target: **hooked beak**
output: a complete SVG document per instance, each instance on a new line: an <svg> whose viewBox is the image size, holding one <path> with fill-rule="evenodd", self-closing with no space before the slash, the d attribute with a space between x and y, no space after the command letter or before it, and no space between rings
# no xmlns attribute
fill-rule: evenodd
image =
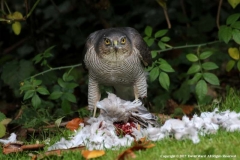
<svg viewBox="0 0 240 160"><path fill-rule="evenodd" d="M114 46L114 49L116 53L118 49L118 44L117 40L114 40L114 44L113 42Z"/></svg>

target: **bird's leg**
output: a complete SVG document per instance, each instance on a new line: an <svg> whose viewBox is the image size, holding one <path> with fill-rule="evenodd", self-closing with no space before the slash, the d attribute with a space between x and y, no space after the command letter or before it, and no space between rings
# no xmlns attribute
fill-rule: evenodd
<svg viewBox="0 0 240 160"><path fill-rule="evenodd" d="M147 97L147 87L146 78L144 74L144 72L138 79L135 84L134 87L135 85L135 91L134 89L135 95L135 96L139 96L136 98L141 97Z"/></svg>
<svg viewBox="0 0 240 160"><path fill-rule="evenodd" d="M144 72L138 79L134 85L134 90L135 100L139 99L139 97L142 98L147 97L147 87L146 78L144 74Z"/></svg>
<svg viewBox="0 0 240 160"><path fill-rule="evenodd" d="M96 115L97 108L96 104L100 99L101 96L98 83L94 80L91 78L89 78L88 91L88 101L89 107L90 109L94 109L93 112L93 117L97 116Z"/></svg>
<svg viewBox="0 0 240 160"><path fill-rule="evenodd" d="M139 96L138 89L136 85L132 86L134 87L134 94L135 100L138 100Z"/></svg>

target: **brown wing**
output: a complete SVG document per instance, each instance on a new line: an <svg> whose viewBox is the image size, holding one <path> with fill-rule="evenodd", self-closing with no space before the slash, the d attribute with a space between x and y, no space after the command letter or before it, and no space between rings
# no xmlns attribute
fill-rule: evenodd
<svg viewBox="0 0 240 160"><path fill-rule="evenodd" d="M134 47L135 47L139 50L140 54L141 57L140 57L143 62L145 66L148 66L152 64L152 60L151 53L147 45L144 41L142 37L139 33L138 31L133 28L128 27L124 27L126 28L122 28L127 31L129 36L131 37L130 39L132 40L133 46Z"/></svg>

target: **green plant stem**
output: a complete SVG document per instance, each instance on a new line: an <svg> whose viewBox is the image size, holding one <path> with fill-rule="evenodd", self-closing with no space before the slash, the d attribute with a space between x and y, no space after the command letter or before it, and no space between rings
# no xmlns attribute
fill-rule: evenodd
<svg viewBox="0 0 240 160"><path fill-rule="evenodd" d="M162 50L158 50L157 52L163 52L176 49L189 48L194 47L205 46L210 45L215 43L219 43L221 41L215 41L211 42L200 44L189 45L183 46L174 47ZM77 65L64 66L60 67L52 68L49 69L34 75L28 78L27 79L36 77L40 75L42 75L46 73L54 70L58 70L70 68L74 68L83 65L81 64L75 64Z"/></svg>
<svg viewBox="0 0 240 160"><path fill-rule="evenodd" d="M36 7L40 1L41 0L37 0L34 4L30 11L27 15L26 17L28 18L32 13L33 11Z"/></svg>
<svg viewBox="0 0 240 160"><path fill-rule="evenodd" d="M11 12L8 6L6 1L4 1L6 7L9 13L10 15L11 13Z"/></svg>
<svg viewBox="0 0 240 160"><path fill-rule="evenodd" d="M65 69L69 68L73 68L83 65L81 64L82 63L68 66L64 66L60 67L52 68L49 69L34 75L28 78L27 79L36 77L40 75L42 75L46 73L51 71Z"/></svg>
<svg viewBox="0 0 240 160"><path fill-rule="evenodd" d="M154 50L160 53L161 51L161 53L164 52L176 49L190 48L202 46L205 46L217 43L220 43L222 41L213 41L211 42L199 44L188 45L182 46L173 47L161 50Z"/></svg>

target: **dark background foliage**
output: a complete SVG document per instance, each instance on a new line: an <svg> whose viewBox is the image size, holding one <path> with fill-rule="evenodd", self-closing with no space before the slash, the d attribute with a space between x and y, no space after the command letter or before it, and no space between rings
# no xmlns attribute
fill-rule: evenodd
<svg viewBox="0 0 240 160"><path fill-rule="evenodd" d="M47 65L34 64L32 60L37 54L42 53L51 46L55 45L52 51L53 56L47 59L48 66L55 67L77 64L81 63L83 50L86 39L89 34L100 29L112 27L122 27L127 26L135 28L144 36L144 30L146 26L151 26L155 32L159 30L168 28L162 7L155 0L123 0L119 1L109 0L60 0L56 1L52 0L41 0L29 18L25 21L21 21L22 29L20 35L16 36L13 32L11 26L4 22L0 23L0 72L1 76L0 83L0 101L5 102L0 108L2 111L7 105L12 104L20 106L22 101L22 96L19 91L20 83L26 78L43 71L49 69ZM170 45L175 46L204 43L218 39L218 29L216 24L216 20L219 1L200 0L196 1L190 0L170 0L166 2L168 15L172 26L168 33L171 38ZM156 111L162 111L167 99L173 98L180 103L195 103L191 86L184 85L185 81L188 77L186 75L187 70L191 64L186 60L186 54L195 52L197 48L187 48L160 53L159 57L166 59L174 68L175 72L170 74L171 84L170 88L168 92L161 88L158 82L149 82L149 98ZM81 67L77 67L71 72L79 85L73 92L77 98L77 108L83 107L87 105L87 72ZM28 2L27 7L30 11L36 0L17 0L6 2L12 12L18 11L25 15L26 13L26 4L23 2ZM36 77L42 80L44 85L48 87L54 86L57 82L58 77L61 77L66 70L56 70ZM216 52L212 59L220 66L229 58L227 54L227 46L222 45L218 45L209 49ZM239 12L240 6L233 9L227 1L223 1L220 14L220 24L225 24L226 19L229 15ZM217 72L218 76L225 74L220 68ZM159 49L155 44L151 49ZM50 88L51 93L54 88ZM4 11L8 13L5 7ZM56 108L58 104L54 104Z"/></svg>

